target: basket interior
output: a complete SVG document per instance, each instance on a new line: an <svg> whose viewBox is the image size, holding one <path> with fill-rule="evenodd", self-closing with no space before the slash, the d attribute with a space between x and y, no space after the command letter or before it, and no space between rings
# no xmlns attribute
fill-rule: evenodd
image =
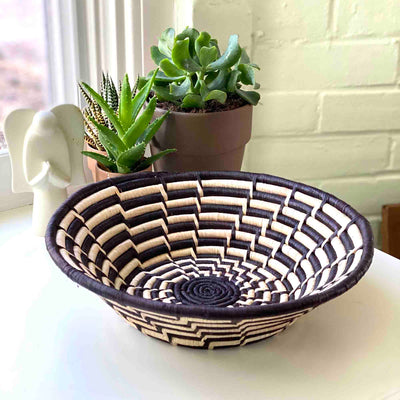
<svg viewBox="0 0 400 400"><path fill-rule="evenodd" d="M283 303L326 291L346 279L358 267L365 247L360 222L363 218L343 202L319 190L271 176L241 173L187 173L183 174L147 174L126 179L109 179L83 189L72 197L59 211L54 232L58 252L69 265L94 280L128 294L166 303L230 307Z"/></svg>

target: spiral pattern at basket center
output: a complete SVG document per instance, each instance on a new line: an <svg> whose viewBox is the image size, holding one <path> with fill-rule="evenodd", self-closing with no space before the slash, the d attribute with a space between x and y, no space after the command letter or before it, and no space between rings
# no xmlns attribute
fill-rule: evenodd
<svg viewBox="0 0 400 400"><path fill-rule="evenodd" d="M227 306L236 302L240 295L240 290L235 284L225 278L207 277L200 277L186 280L184 283L175 285L173 291L176 298L179 301L183 304L190 304L220 306Z"/></svg>

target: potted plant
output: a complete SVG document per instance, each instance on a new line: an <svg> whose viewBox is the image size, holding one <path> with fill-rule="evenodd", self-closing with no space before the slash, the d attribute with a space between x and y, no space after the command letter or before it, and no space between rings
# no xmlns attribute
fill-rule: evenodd
<svg viewBox="0 0 400 400"><path fill-rule="evenodd" d="M216 40L206 32L199 33L196 29L188 28L176 36L173 29L169 28L162 33L158 46L151 46L151 56L160 69L155 76L152 92L158 99L154 116L159 117L170 110L170 115L151 142L151 152L155 155L170 147L177 148L178 152L155 163L155 170L177 171L204 170L240 170L245 146L250 139L252 119L252 107L258 103L260 96L257 92L242 89L242 85L252 85L256 90L259 86L255 80L255 70L260 68L251 62L245 50L238 44L238 35L231 35L226 51L221 54ZM153 78L154 71L140 81L140 87Z"/></svg>
<svg viewBox="0 0 400 400"><path fill-rule="evenodd" d="M87 133L98 151L85 151L81 153L95 161L94 174L94 180L98 181L113 176L146 170L151 170L151 165L166 154L174 152L176 149L166 149L150 157L143 156L147 145L168 116L168 113L163 114L152 122L157 100L156 96L152 98L143 112L138 115L148 97L158 71L156 70L146 84L138 92L136 88L132 91L127 74L123 80L119 96L115 96L115 86L112 87L110 96L99 94L86 83L81 82L81 86L86 94L86 101L90 100L94 103L92 107L98 114L86 115L87 121L86 129L93 127L90 132L92 136ZM103 116L101 120L99 115Z"/></svg>

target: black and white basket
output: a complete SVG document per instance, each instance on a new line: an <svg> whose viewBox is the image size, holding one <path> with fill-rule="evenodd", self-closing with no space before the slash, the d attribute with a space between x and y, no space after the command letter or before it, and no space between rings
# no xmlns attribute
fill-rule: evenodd
<svg viewBox="0 0 400 400"><path fill-rule="evenodd" d="M125 320L147 335L178 345L205 348L245 345L274 335L317 306L341 294L356 284L369 267L373 254L373 238L368 222L347 204L331 195L311 187L269 175L234 172L172 173L144 173L109 179L85 187L70 197L57 211L50 222L46 236L47 249L54 261L72 280L98 294Z"/></svg>

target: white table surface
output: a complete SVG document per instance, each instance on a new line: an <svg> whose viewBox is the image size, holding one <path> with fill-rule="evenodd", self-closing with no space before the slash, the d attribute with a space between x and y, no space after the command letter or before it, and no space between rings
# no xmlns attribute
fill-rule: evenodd
<svg viewBox="0 0 400 400"><path fill-rule="evenodd" d="M58 270L46 252L43 239L32 236L30 229L30 206L0 213L1 286L0 291L1 322L0 335L0 399L52 399L57 400L70 399L144 399L185 400L208 399L250 400L255 399L307 399L400 400L400 261L376 250L372 266L363 279L347 293L304 316L285 332L270 339L246 347L205 351L176 347L145 336L128 325L95 295L83 288L79 288Z"/></svg>

